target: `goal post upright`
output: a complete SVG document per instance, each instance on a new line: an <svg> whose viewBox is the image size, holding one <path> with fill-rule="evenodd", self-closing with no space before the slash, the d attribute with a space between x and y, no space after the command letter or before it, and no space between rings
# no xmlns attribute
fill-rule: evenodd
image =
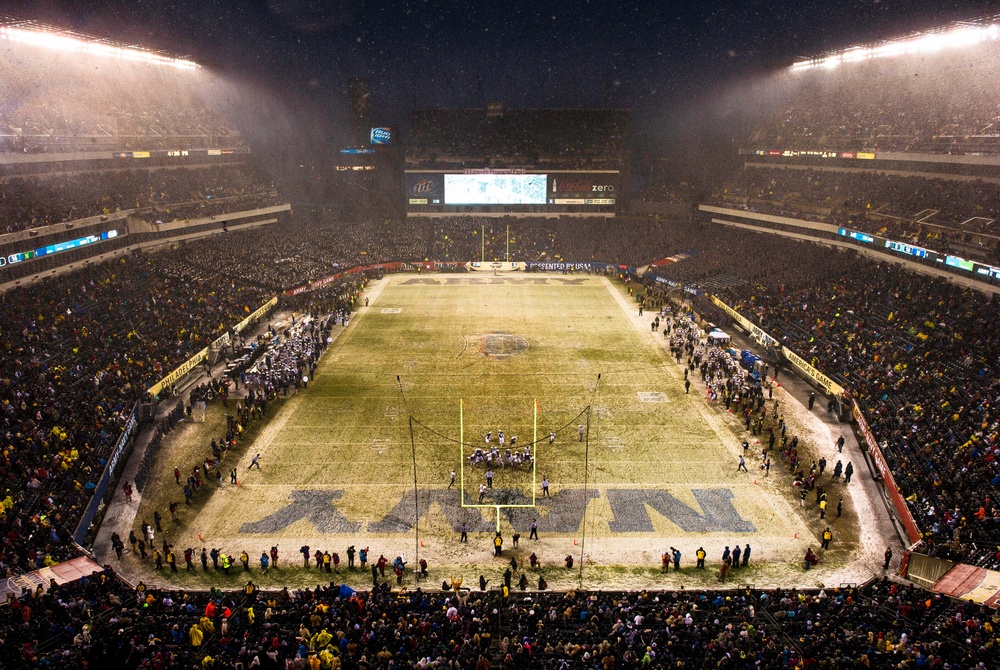
<svg viewBox="0 0 1000 670"><path fill-rule="evenodd" d="M460 504L461 508L495 508L497 523L497 529L499 533L500 513L500 508L535 508L537 499L537 484L536 480L537 474L537 426L539 409L537 399L533 400L533 427L531 475L531 502L522 504L510 503L502 504L498 503L486 504L467 503L465 499L465 465L466 459L464 451L465 444L464 439L464 400L460 400L459 415L460 431L459 446L461 482Z"/></svg>
<svg viewBox="0 0 1000 670"><path fill-rule="evenodd" d="M465 503L464 496L465 492L464 483L464 465L465 461L464 450L464 400L460 399L460 438L459 442L461 478L460 482L461 500L461 506L465 508Z"/></svg>
<svg viewBox="0 0 1000 670"><path fill-rule="evenodd" d="M532 451L532 506L536 506L537 476L537 433L538 411L538 402L536 397L533 401L533 428Z"/></svg>

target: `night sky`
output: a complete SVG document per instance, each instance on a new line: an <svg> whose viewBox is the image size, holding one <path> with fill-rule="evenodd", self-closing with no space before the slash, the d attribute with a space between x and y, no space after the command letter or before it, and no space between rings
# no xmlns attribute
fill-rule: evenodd
<svg viewBox="0 0 1000 670"><path fill-rule="evenodd" d="M636 119L634 134L643 135L671 125L729 85L789 64L794 58L1000 12L1000 0L809 0L799 1L758 0L609 2L594 0L274 0L43 0L35 2L0 2L0 11L16 18L30 18L74 30L187 55L234 78L259 83L316 114L332 136L344 133L346 110L346 80L352 76L370 77L378 124L404 128L412 105L470 107L497 100L514 107L612 106L633 108Z"/></svg>

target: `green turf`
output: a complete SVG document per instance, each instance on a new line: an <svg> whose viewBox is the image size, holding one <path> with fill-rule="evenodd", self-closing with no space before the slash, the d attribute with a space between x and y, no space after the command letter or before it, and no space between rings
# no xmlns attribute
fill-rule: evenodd
<svg viewBox="0 0 1000 670"><path fill-rule="evenodd" d="M803 517L774 472L768 481L757 472L736 475L737 422L699 395L684 393L682 370L669 357L661 335L649 332L649 315L637 322L625 292L605 280L588 276L568 285L556 275L528 279L443 277L394 276L370 307L359 312L326 354L309 386L281 404L245 451L264 454L260 472L239 465L241 487L223 487L184 520L172 541L178 546L220 546L233 555L246 548L254 560L274 543L280 545L284 564L302 565L296 549L302 544L343 552L349 544L372 547L373 557L418 551L410 521L414 480L410 425L413 416L418 489L438 495L447 487L449 470L460 470L459 400L465 400L465 453L482 444L487 429L519 435L519 448L531 442L533 402L539 402L536 482L530 470L497 471L496 490L517 491L528 501L545 475L555 496L584 489L584 450L589 447L588 488L593 499L562 532L547 532L539 544L526 544L528 516L546 517L553 508L541 497L538 508L500 521L506 539L516 530L522 534L520 558L534 549L548 566L557 565L585 541L589 558L596 564L659 564L659 552L674 543L682 547L687 565L699 544L715 555L722 545L751 542L763 559L766 545L788 545L794 555L820 532L808 509ZM431 497L420 512L421 552L435 566L467 566L490 560L489 538L496 516L494 509L460 509L461 517L481 524L468 545L456 544L454 513ZM753 532L686 529L675 518L639 501L632 512L649 517L648 528L615 514L609 495L665 491L696 517L705 515L697 490L726 491L737 516L754 526ZM244 524L257 523L283 511L301 492L317 492L311 508L323 515L332 508L358 531L321 531L309 517L278 524L271 532L246 532ZM466 468L465 502L476 503L484 469ZM490 333L515 336L488 354ZM578 442L577 426L587 423L590 406L588 442ZM660 402L643 402L640 393L661 393ZM555 444L548 446L548 432L559 431Z"/></svg>
<svg viewBox="0 0 1000 670"><path fill-rule="evenodd" d="M540 405L539 435L562 429L552 447L543 439L538 450L539 481L543 474L552 482L552 491L583 484L583 450L576 427L587 419L579 414L591 403L601 408L591 427L592 465L601 480L626 486L723 481L731 459L718 452L719 436L703 422L678 422L678 403L687 406L678 372L652 337L645 337L623 318L622 310L599 279L590 278L582 285L408 285L406 279L396 279L356 328L347 331L275 440L282 445L280 461L267 468L269 485L331 484L348 489L338 507L378 518L379 502L368 487L398 487L396 497L412 485L412 464L407 417L412 415L424 425L452 439L459 438L459 399L465 400L465 442L479 446L487 429L519 435L521 445L531 440L533 401ZM419 428L415 433L419 485L442 488L451 468L459 469L457 445ZM522 337L528 345L523 353L500 361L481 353L480 336L498 331ZM642 403L637 392L664 392L667 402ZM473 492L482 478L481 471L467 473L466 491ZM317 458L317 447L333 446ZM385 308L399 309L399 313L382 313Z"/></svg>

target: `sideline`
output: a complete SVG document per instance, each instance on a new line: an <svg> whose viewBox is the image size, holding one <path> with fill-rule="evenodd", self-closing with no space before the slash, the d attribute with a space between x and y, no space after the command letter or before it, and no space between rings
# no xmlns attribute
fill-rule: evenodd
<svg viewBox="0 0 1000 670"><path fill-rule="evenodd" d="M841 422L825 408L825 396L817 392L817 410L807 410L809 393L815 390L807 381L785 367L775 387L775 398L779 400L784 411L815 433L820 425L831 437L827 444L816 443L812 445L817 459L824 456L831 464L839 460L855 463L855 475L849 488L842 489L845 501L851 505L858 521L858 546L852 553L851 559L829 572L817 573L828 583L850 583L883 576L883 553L886 547L891 547L895 556L900 558L907 547L900 540L896 527L886 511L880 486L872 477L867 467L862 470L861 466L866 460L850 422ZM638 306L629 303L621 287L602 277L606 287L635 326L667 350L669 341L657 333L653 333L638 314ZM759 347L736 328L730 328L732 347L759 352ZM839 454L835 447L835 438L843 434L845 441L843 452ZM703 397L705 388L698 375L692 375L692 385L699 384L700 393ZM697 312L695 306L688 301L681 300ZM770 382L775 383L774 377L769 377ZM707 410L712 411L712 407L704 405Z"/></svg>
<svg viewBox="0 0 1000 670"><path fill-rule="evenodd" d="M156 417L142 429L136 440L133 450L118 479L119 488L114 492L95 537L91 551L99 564L111 564L120 575L132 578L140 575L128 569L128 562L118 561L111 546L111 534L117 532L126 543L125 554L132 553L127 541L129 530L133 528L142 496L138 491L134 491L132 503L125 502L119 487L122 482L133 482L143 461L146 450L156 425L179 405L189 402L191 390L199 385L204 376L200 376L181 394L158 404ZM274 311L268 321L259 323L249 334L248 339L255 338L273 326L281 332L291 326L292 310ZM369 307L358 307L351 320L360 319L374 304L388 282L388 275L370 284L368 291ZM220 359L211 369L211 379L219 378L225 369L226 362ZM230 394L231 399L245 398L247 393L245 387ZM346 328L336 325L331 335L335 342ZM324 355L333 349L329 346Z"/></svg>

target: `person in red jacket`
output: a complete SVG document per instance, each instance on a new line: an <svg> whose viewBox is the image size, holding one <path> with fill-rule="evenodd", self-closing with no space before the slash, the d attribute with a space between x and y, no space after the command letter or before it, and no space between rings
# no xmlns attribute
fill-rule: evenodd
<svg viewBox="0 0 1000 670"><path fill-rule="evenodd" d="M381 576L381 577L385 578L385 568L389 562L384 555L380 555L380 556L377 562L377 567Z"/></svg>

